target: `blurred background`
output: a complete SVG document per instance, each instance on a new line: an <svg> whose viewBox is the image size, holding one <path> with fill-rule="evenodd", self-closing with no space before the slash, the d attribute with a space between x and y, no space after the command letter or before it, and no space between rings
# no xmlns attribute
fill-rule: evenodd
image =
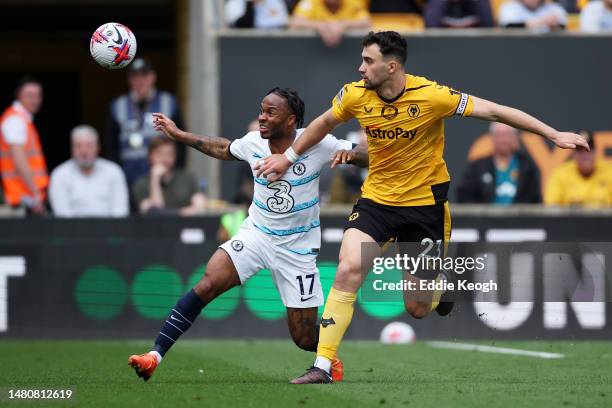
<svg viewBox="0 0 612 408"><path fill-rule="evenodd" d="M612 79L612 1L464 0L104 0L0 0L0 160L4 160L0 213L0 337L113 337L148 337L180 295L196 281L217 245L234 234L252 197L253 178L245 163L217 161L180 146L149 143L158 136L150 127L150 112L164 111L187 131L235 139L243 136L257 118L261 98L274 86L296 88L306 104L306 124L327 108L343 84L358 80L362 36L370 30L394 29L402 33L408 41L407 71L474 95L525 110L558 129L585 132L591 140L592 152L573 152L558 149L537 135L472 119L446 120L446 159L452 179L453 242L609 242L612 232L612 165L607 161L612 149ZM464 301L449 321L433 318L412 323L419 337L434 338L610 338L609 302L563 302L548 308L541 300L542 285L536 276L534 302L502 302L482 320L478 305ZM202 324L194 326L190 335L218 337L237 336L274 337L285 335L284 309L268 273L263 272L243 287L231 291L205 309ZM325 294L333 281L344 220L358 196L366 172L348 166L321 175L322 228L323 242L319 259ZM112 20L130 27L138 41L137 59L125 70L111 71L98 66L89 55L90 37L97 27ZM347 336L373 339L388 320L408 320L400 306L360 300L361 308ZM152 201L151 185L175 179L181 193L161 204ZM334 130L335 136L357 142L364 138L355 120ZM17 150L40 159L27 171L5 158ZM38 192L13 191L23 170L28 172ZM165 168L161 180L150 173L157 164ZM10 118L12 112L26 118L27 128ZM35 131L41 148L26 142Z"/></svg>

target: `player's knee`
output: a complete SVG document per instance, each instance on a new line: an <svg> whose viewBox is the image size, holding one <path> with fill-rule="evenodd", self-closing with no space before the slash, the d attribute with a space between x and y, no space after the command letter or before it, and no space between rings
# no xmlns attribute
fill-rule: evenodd
<svg viewBox="0 0 612 408"><path fill-rule="evenodd" d="M194 292L204 301L208 302L212 300L216 295L213 283L208 277L204 276L193 288Z"/></svg>
<svg viewBox="0 0 612 408"><path fill-rule="evenodd" d="M425 317L430 313L431 305L427 302L419 302L416 301L412 302L406 302L405 305L406 310L412 317L417 319L421 319Z"/></svg>
<svg viewBox="0 0 612 408"><path fill-rule="evenodd" d="M336 275L335 282L347 287L348 289L352 289L357 290L361 285L361 281L360 264L359 260L355 261L350 259L343 259L341 258L338 266Z"/></svg>

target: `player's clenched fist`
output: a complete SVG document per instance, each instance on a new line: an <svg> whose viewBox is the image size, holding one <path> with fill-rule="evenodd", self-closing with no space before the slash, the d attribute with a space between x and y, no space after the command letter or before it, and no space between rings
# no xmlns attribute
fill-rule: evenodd
<svg viewBox="0 0 612 408"><path fill-rule="evenodd" d="M179 130L175 123L169 118L165 115L161 113L153 113L153 126L156 131L160 131L164 133L169 137L176 140Z"/></svg>

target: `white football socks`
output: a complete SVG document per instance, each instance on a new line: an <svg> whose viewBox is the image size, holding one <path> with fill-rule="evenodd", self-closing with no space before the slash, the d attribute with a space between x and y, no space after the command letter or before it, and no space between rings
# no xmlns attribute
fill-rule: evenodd
<svg viewBox="0 0 612 408"><path fill-rule="evenodd" d="M332 364L331 360L321 356L317 356L315 360L314 365L316 367L324 370L329 374L331 370L331 364Z"/></svg>
<svg viewBox="0 0 612 408"><path fill-rule="evenodd" d="M154 351L150 351L148 354L155 356L158 364L161 363L162 359L163 358L159 352L153 350Z"/></svg>

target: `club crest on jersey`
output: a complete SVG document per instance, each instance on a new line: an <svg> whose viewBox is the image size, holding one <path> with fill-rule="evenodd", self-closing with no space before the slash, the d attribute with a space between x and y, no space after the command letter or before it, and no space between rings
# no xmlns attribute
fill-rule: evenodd
<svg viewBox="0 0 612 408"><path fill-rule="evenodd" d="M410 104L408 107L407 112L410 118L416 118L418 117L420 113L420 109L418 105L416 104Z"/></svg>
<svg viewBox="0 0 612 408"><path fill-rule="evenodd" d="M306 171L306 166L301 162L297 162L299 163L295 163L292 169L294 174L299 176L303 175Z"/></svg>
<svg viewBox="0 0 612 408"><path fill-rule="evenodd" d="M386 119L389 120L393 120L398 114L398 109L396 106L387 104L382 107L381 112L381 116Z"/></svg>
<svg viewBox="0 0 612 408"><path fill-rule="evenodd" d="M234 251L239 252L244 248L244 245L242 241L238 240L233 240L230 245Z"/></svg>

